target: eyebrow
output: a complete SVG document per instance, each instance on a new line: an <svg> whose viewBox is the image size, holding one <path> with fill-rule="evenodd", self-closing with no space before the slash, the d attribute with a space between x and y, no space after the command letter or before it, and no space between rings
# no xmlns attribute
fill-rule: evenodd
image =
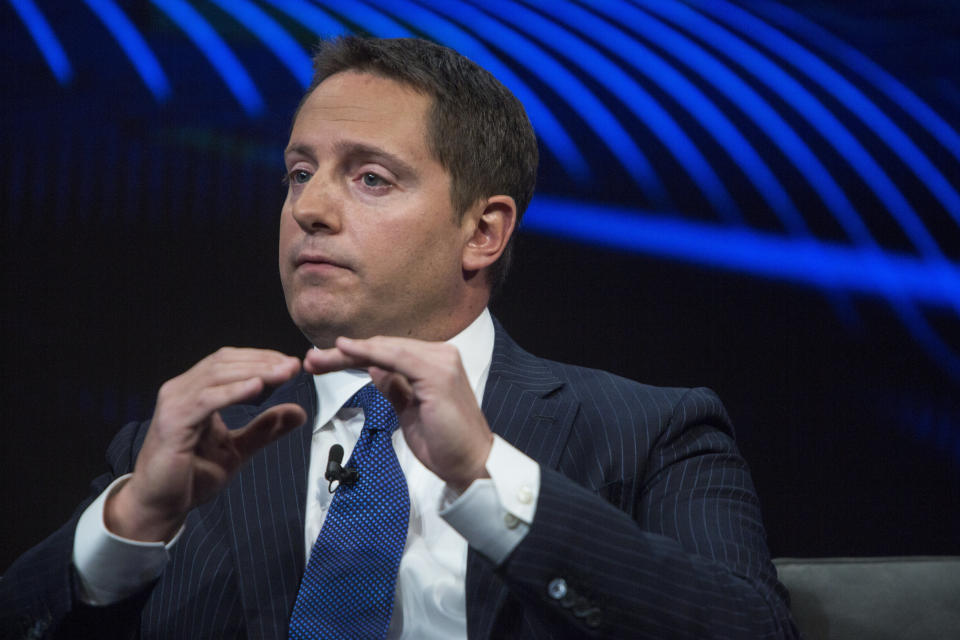
<svg viewBox="0 0 960 640"><path fill-rule="evenodd" d="M374 146L352 141L339 141L333 144L333 151L336 156L344 158L347 162L360 158L369 159L380 162L389 168L400 177L415 178L418 174L417 170L412 165L395 154ZM284 156L300 155L315 160L315 151L311 146L304 144L292 144L285 149Z"/></svg>

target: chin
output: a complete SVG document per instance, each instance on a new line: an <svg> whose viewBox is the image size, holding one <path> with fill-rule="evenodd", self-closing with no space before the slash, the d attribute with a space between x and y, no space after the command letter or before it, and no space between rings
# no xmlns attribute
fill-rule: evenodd
<svg viewBox="0 0 960 640"><path fill-rule="evenodd" d="M293 301L292 303L288 302L288 312L294 323L313 345L322 347L332 345L334 339L340 336L349 324L349 320L336 312L334 306L329 304L319 304L315 300L306 305L301 301Z"/></svg>

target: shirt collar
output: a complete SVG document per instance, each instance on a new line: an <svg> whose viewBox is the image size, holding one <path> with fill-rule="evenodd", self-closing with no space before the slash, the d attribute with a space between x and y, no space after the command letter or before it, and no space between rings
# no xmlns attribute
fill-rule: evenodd
<svg viewBox="0 0 960 640"><path fill-rule="evenodd" d="M479 404L481 400L491 364L495 335L492 319L488 309L484 308L481 314L466 328L447 342L454 345L459 351L466 374ZM314 376L318 405L317 419L314 426L314 432L328 424L345 403L358 391L372 380L365 369L349 369Z"/></svg>

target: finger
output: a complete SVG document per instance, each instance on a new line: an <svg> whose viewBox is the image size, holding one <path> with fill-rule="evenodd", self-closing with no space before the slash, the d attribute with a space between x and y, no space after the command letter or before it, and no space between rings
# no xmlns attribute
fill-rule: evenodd
<svg viewBox="0 0 960 640"><path fill-rule="evenodd" d="M231 476L239 466L239 461L230 468L213 461L197 458L195 462L195 491L191 499L193 506L207 502L215 496L226 484Z"/></svg>
<svg viewBox="0 0 960 640"><path fill-rule="evenodd" d="M365 368L370 364L364 359L349 355L335 347L328 349L310 349L304 357L304 369L313 374L320 374L352 368Z"/></svg>
<svg viewBox="0 0 960 640"><path fill-rule="evenodd" d="M220 360L234 362L281 362L291 357L281 352L267 349L228 347L222 347L202 360L200 362Z"/></svg>
<svg viewBox="0 0 960 640"><path fill-rule="evenodd" d="M213 412L208 425L201 434L194 449L195 454L200 458L211 462L228 471L236 468L241 461L229 435L229 431L218 412Z"/></svg>
<svg viewBox="0 0 960 640"><path fill-rule="evenodd" d="M444 350L447 346L413 339L379 336L370 339L356 340L343 337L338 338L336 342L337 349L344 353L345 357L359 363L366 367L374 366L385 370L403 374L412 383L425 377L433 367L427 355L436 350L439 345Z"/></svg>
<svg viewBox="0 0 960 640"><path fill-rule="evenodd" d="M413 388L408 379L401 374L387 371L378 367L370 367L369 372L375 385L380 391L391 403L398 414L413 402L415 397Z"/></svg>
<svg viewBox="0 0 960 640"><path fill-rule="evenodd" d="M303 408L295 404L287 403L272 407L257 416L244 427L230 432L230 437L238 453L243 461L271 442L283 436L304 423L307 417Z"/></svg>
<svg viewBox="0 0 960 640"><path fill-rule="evenodd" d="M265 384L273 386L281 383L291 378L299 372L300 364L298 359L290 357L285 357L280 361L273 360L267 361L248 361L242 362L224 361L212 362L206 367L194 373L190 381L193 386L215 386L255 377L261 378Z"/></svg>
<svg viewBox="0 0 960 640"><path fill-rule="evenodd" d="M198 439L209 426L209 420L214 412L231 404L254 397L262 391L264 384L260 378L251 378L213 387L191 388L187 380L176 378L163 384L158 394L157 404L148 433L147 442L164 443L178 450L192 450Z"/></svg>
<svg viewBox="0 0 960 640"><path fill-rule="evenodd" d="M183 423L188 424L195 424L202 420L212 412L233 404L252 398L259 394L265 386L263 381L259 376L216 386L202 388L196 392L196 401L187 407L187 415L183 416Z"/></svg>

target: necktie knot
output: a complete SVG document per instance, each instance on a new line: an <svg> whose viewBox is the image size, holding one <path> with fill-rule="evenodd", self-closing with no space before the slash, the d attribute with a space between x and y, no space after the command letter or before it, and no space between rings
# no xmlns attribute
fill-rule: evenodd
<svg viewBox="0 0 960 640"><path fill-rule="evenodd" d="M391 404L373 383L369 383L356 393L345 403L344 407L358 407L363 409L364 415L364 422L363 429L386 430L391 433L398 427L399 423L397 415Z"/></svg>

